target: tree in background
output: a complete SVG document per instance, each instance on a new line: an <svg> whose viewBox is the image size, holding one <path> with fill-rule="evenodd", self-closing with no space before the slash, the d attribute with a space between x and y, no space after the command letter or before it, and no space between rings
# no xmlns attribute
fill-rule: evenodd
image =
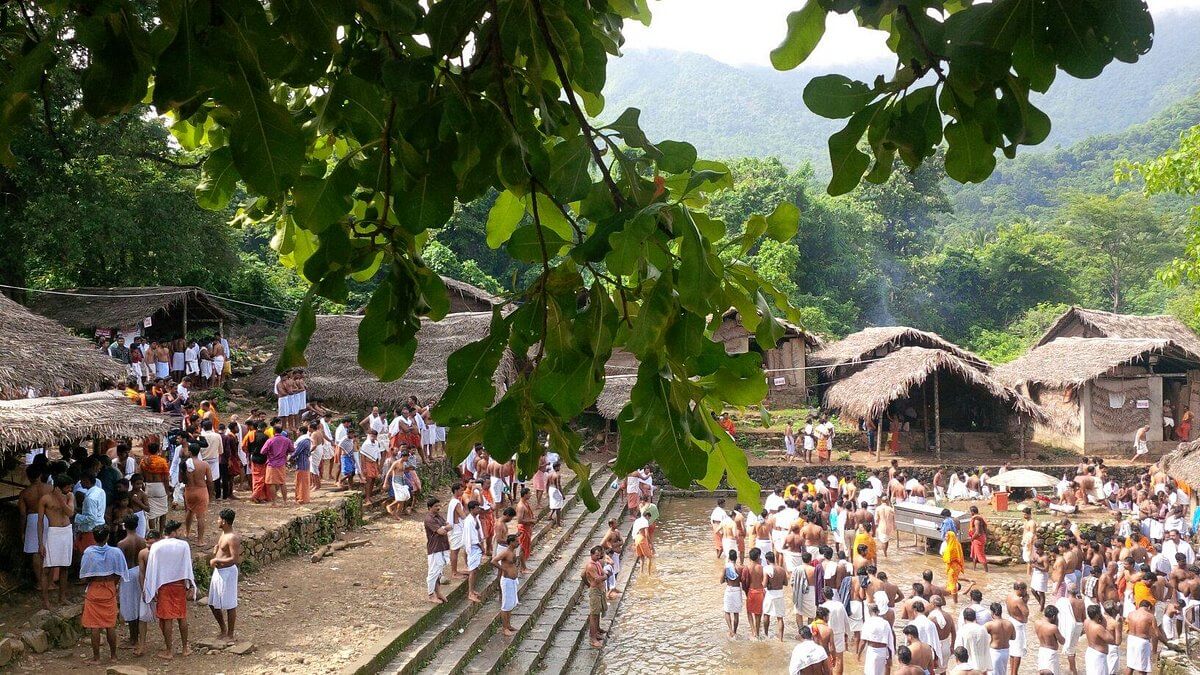
<svg viewBox="0 0 1200 675"><path fill-rule="evenodd" d="M1161 293L1157 302L1146 302L1143 298L1157 283L1156 271L1165 267L1183 251L1176 229L1170 219L1153 211L1144 197L1135 193L1128 193L1113 197L1098 195L1078 195L1071 198L1058 212L1055 230L1071 243L1080 260L1096 262L1081 269L1087 280L1082 289L1081 300L1090 306L1105 306L1112 311L1136 310L1147 305L1161 305Z"/></svg>
<svg viewBox="0 0 1200 675"><path fill-rule="evenodd" d="M450 306L442 280L421 258L430 231L443 227L459 204L500 190L487 218L487 243L534 267L512 297L525 301L508 314L497 311L488 336L456 351L448 362L448 387L433 416L455 430L448 449L459 457L481 440L501 462L515 456L525 473L533 473L545 435L579 476L582 501L596 508L570 421L596 400L604 384L604 365L615 347L628 351L642 363L629 402L618 416L621 444L613 469L619 474L655 461L673 484L717 486L725 476L745 503L758 504L760 487L747 477L745 458L711 414L723 406L757 405L767 392L758 354L727 354L708 338L707 318L734 306L762 346L782 337L781 318L801 321L799 311L745 259L764 236L785 243L797 234L799 209L783 203L742 223L737 256L723 260L714 246L726 240L727 224L702 211L710 195L731 184L728 167L701 159L686 141L647 139L635 108L606 115L602 96L609 56L619 53L624 20L651 21L643 1L467 0L296 3L279 0L171 0L146 17L128 0L75 4L52 0L24 0L0 13L0 33L9 37L0 58L0 161L14 162L7 150L13 131L28 119L46 71L57 62L79 70L78 112L101 120L128 113L148 98L185 150L203 156L202 202L219 209L245 187L237 219L274 224L279 258L313 284L293 321L278 367L300 366L315 325L316 297L346 303L351 283L380 277L359 327L359 363L382 379L398 379L411 363L422 318L440 320ZM919 7L873 0L811 0L788 17L787 37L771 56L776 69L789 70L803 63L821 40L829 12L852 14L860 25L888 32L896 67L867 83L836 74L814 78L803 95L813 113L848 122L829 139L832 195L847 194L863 180L885 182L897 158L913 170L946 142L945 171L954 180L980 182L994 170L997 150L1012 158L1019 146L1039 144L1049 132L1050 119L1030 102L1030 93L1047 91L1059 71L1093 78L1115 59L1133 63L1150 48L1154 25L1143 0L1056 2L939 0ZM489 377L507 349L532 361L500 397Z"/></svg>

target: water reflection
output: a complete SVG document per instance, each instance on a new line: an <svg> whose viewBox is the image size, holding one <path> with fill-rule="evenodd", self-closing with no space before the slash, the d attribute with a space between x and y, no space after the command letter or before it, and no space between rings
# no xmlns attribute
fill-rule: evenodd
<svg viewBox="0 0 1200 675"><path fill-rule="evenodd" d="M714 502L701 499L672 498L664 505L657 535L658 556L653 577L640 573L628 589L616 622L601 657L601 673L757 673L786 671L794 643L795 623L789 618L785 642L756 640L751 637L744 613L737 639L728 639L722 612L723 587L718 583L721 567L712 548L708 520ZM880 568L906 592L926 568L933 568L936 582L944 582L940 557L915 552L910 538L904 537L905 550L880 562ZM989 574L971 571L969 563L964 576L977 581L986 602L1003 601L1016 580L1026 580L1023 565L1005 568L993 566ZM844 669L847 675L861 675L862 669L851 654ZM1023 659L1020 672L1037 673L1035 658ZM1040 617L1036 602L1031 598L1031 621ZM1036 655L1036 636L1028 630L1030 647Z"/></svg>

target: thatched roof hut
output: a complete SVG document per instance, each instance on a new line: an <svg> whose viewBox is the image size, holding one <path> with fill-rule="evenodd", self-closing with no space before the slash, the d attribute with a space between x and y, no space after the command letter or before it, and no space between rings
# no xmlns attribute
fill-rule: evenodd
<svg viewBox="0 0 1200 675"><path fill-rule="evenodd" d="M34 311L72 328L89 331L96 330L143 328L145 318L151 321L146 330L152 334L176 337L184 335L190 327L200 324L220 324L234 320L235 316L224 309L202 289L195 287L169 287L154 287L81 288L37 293L31 306Z"/></svg>
<svg viewBox="0 0 1200 675"><path fill-rule="evenodd" d="M935 374L941 378L937 385L941 389L957 382L972 394L994 400L1019 415L1039 420L1044 416L1038 406L1011 388L1005 386L978 368L976 364L945 350L920 347L903 347L867 365L861 370L846 378L835 382L826 392L827 407L838 409L845 415L854 417L879 418L894 402L908 397Z"/></svg>
<svg viewBox="0 0 1200 675"><path fill-rule="evenodd" d="M1154 315L1146 316L1121 314L1073 306L1056 320L1039 341L1036 346L1048 344L1057 339L1066 337L1170 340L1183 348L1196 354L1200 354L1200 338L1178 318L1166 315Z"/></svg>
<svg viewBox="0 0 1200 675"><path fill-rule="evenodd" d="M443 275L441 278L446 287L450 303L450 313L477 312L489 312L496 305L505 301L499 297L483 289L463 281L451 278Z"/></svg>
<svg viewBox="0 0 1200 675"><path fill-rule="evenodd" d="M62 444L95 437L106 438L133 438L167 432L172 425L171 417L154 413L132 403L118 390L104 391L60 397L46 397L0 401L0 449L6 450Z"/></svg>
<svg viewBox="0 0 1200 675"><path fill-rule="evenodd" d="M1192 441L1179 444L1176 449L1164 456L1159 463L1162 469L1173 478L1184 481L1194 488L1200 487L1200 445L1200 441Z"/></svg>
<svg viewBox="0 0 1200 675"><path fill-rule="evenodd" d="M946 340L935 333L904 326L884 327L870 327L849 335L841 340L825 345L811 355L810 360L813 364L824 367L827 374L831 376L840 368L854 365L881 357L892 351L906 347L919 347L947 352L969 363L980 371L989 369L987 362L982 358Z"/></svg>
<svg viewBox="0 0 1200 675"><path fill-rule="evenodd" d="M414 395L423 401L440 398L448 386L446 369L449 356L457 349L488 335L492 312L451 313L439 322L424 321L416 336L417 346L412 364L403 377L391 382L381 382L358 364L358 328L364 316L356 315L322 315L317 317L315 330L306 351L305 379L310 399L353 407L377 405L388 407L398 406ZM274 364L266 364L254 372L246 382L247 390L271 397L275 378ZM515 376L514 358L507 352L493 378L500 392Z"/></svg>
<svg viewBox="0 0 1200 675"><path fill-rule="evenodd" d="M595 404L598 413L607 420L614 420L630 399L632 390L636 382L638 363L633 355L621 349L614 349L605 367L605 381L603 389Z"/></svg>
<svg viewBox="0 0 1200 675"><path fill-rule="evenodd" d="M1200 353L1194 353L1169 339L1134 339L1066 337L1036 347L1021 357L996 369L996 377L1010 386L1034 384L1057 388L1077 386L1101 376L1118 367L1139 362L1178 361L1181 365L1200 360Z"/></svg>
<svg viewBox="0 0 1200 675"><path fill-rule="evenodd" d="M31 312L19 304L0 294L0 399L24 397L30 387L42 394L57 394L64 390L76 393L87 392L109 383L121 382L125 376L124 369L87 340L72 335L60 324Z"/></svg>

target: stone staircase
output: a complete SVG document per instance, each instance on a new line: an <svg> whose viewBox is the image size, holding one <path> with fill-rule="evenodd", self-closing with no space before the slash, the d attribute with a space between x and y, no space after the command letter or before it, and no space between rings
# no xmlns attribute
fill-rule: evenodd
<svg viewBox="0 0 1200 675"><path fill-rule="evenodd" d="M609 489L612 473L598 467L589 482L601 505L597 512L588 511L579 496L577 478L564 485L566 498L560 527L551 527L545 518L541 519L533 534L533 552L528 561L531 573L521 578L518 594L521 601L510 618L519 635L509 638L499 635L498 598L498 571L490 565L482 565L477 587L483 603L470 603L466 601L465 584L461 584L448 594L448 602L435 608L413 626L372 649L366 660L348 670L357 673L435 673L494 672L517 653L513 646L534 635L535 624L547 610L560 588L577 587L578 557L602 538L607 518L620 513L622 492Z"/></svg>

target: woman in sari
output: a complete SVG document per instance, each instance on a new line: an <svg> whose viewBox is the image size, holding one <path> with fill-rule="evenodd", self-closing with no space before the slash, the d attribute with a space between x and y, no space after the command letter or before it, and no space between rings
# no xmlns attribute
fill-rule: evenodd
<svg viewBox="0 0 1200 675"><path fill-rule="evenodd" d="M1193 418L1193 414L1190 410L1186 410L1183 414L1180 423L1177 428L1178 440L1182 442L1188 442L1192 439L1190 437Z"/></svg>
<svg viewBox="0 0 1200 675"><path fill-rule="evenodd" d="M948 530L945 536L942 557L945 565L946 585L946 591L953 595L956 603L959 589L959 578L964 569L964 558L961 545L955 531Z"/></svg>

